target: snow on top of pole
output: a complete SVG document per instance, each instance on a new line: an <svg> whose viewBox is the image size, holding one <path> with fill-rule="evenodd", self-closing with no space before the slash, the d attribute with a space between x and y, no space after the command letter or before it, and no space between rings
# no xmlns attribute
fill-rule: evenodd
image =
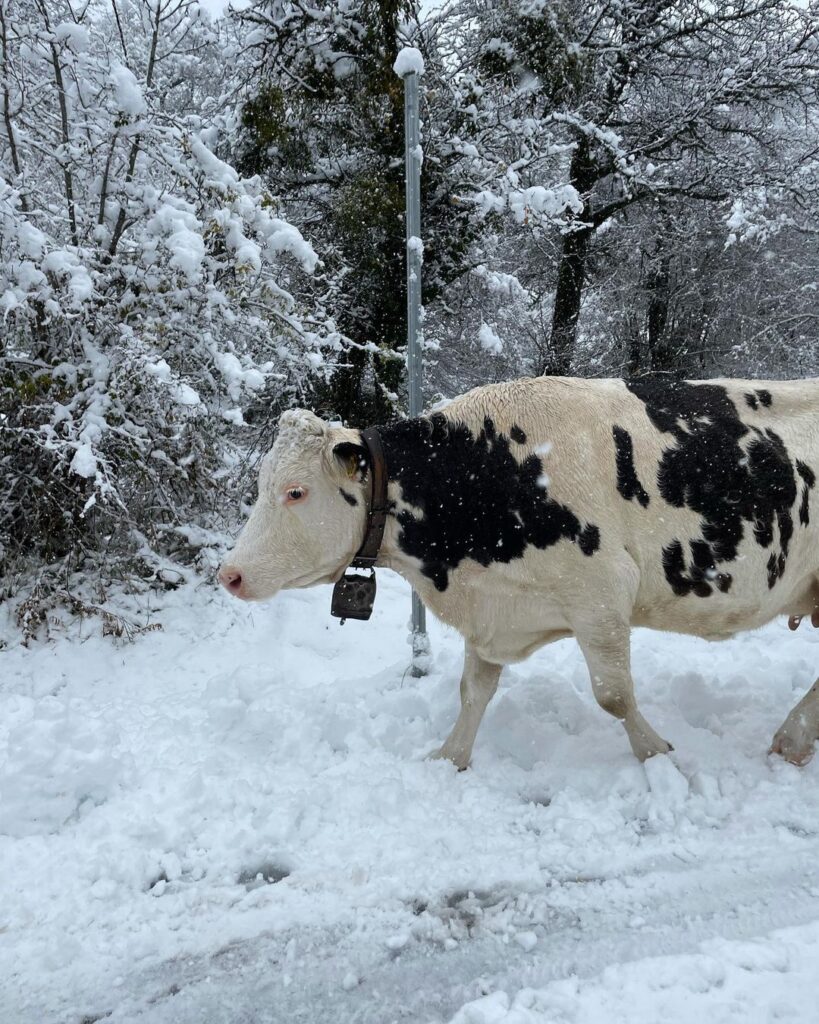
<svg viewBox="0 0 819 1024"><path fill-rule="evenodd" d="M393 66L393 69L398 76L403 78L408 74L415 72L420 76L424 74L424 60L420 51L414 47L404 47L398 54Z"/></svg>

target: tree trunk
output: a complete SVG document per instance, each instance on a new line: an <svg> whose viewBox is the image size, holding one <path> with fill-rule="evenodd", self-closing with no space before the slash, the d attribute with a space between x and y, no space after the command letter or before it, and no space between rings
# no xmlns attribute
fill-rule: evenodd
<svg viewBox="0 0 819 1024"><path fill-rule="evenodd" d="M673 357L666 330L668 321L669 301L670 260L667 254L663 253L658 256L657 264L648 277L647 286L649 297L646 322L649 363L652 370L673 370Z"/></svg>
<svg viewBox="0 0 819 1024"><path fill-rule="evenodd" d="M628 345L625 366L625 374L628 379L637 376L641 370L643 343L641 327L640 322L635 322L633 325L628 337Z"/></svg>
<svg viewBox="0 0 819 1024"><path fill-rule="evenodd" d="M577 142L570 168L570 182L583 198L587 208L582 212L581 217L563 236L552 321L549 358L543 372L561 376L569 375L575 348L577 329L585 281L588 250L594 228L591 213L588 208L588 195L598 176L597 168L591 154L588 137L582 135Z"/></svg>
<svg viewBox="0 0 819 1024"><path fill-rule="evenodd" d="M569 374L573 358L584 284L587 254L592 231L591 227L582 227L568 232L563 237L552 323L549 362L544 372L564 377Z"/></svg>

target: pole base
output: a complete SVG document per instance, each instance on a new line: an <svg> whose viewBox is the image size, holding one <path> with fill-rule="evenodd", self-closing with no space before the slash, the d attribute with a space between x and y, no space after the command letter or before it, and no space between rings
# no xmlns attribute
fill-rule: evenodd
<svg viewBox="0 0 819 1024"><path fill-rule="evenodd" d="M426 676L429 672L431 657L429 638L426 632L417 631L412 633L411 639L412 649L412 654L411 675L416 678Z"/></svg>

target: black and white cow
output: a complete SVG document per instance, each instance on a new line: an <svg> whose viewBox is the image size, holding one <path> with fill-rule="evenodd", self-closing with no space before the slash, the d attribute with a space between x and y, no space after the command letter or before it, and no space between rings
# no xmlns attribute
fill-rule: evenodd
<svg viewBox="0 0 819 1024"><path fill-rule="evenodd" d="M466 650L459 719L437 755L466 768L481 719L504 666L561 637L577 637L599 705L622 721L635 754L642 760L670 749L637 709L630 670L629 636L632 625L719 639L760 626L778 615L809 616L819 625L819 382L593 380L538 378L480 387L431 414L379 428L388 477L389 514L379 562L408 579L434 614L464 635ZM358 431L328 425L307 411L284 413L278 436L261 469L258 502L220 573L221 582L238 597L264 600L281 589L337 580L362 544L370 495L368 452ZM807 762L819 737L819 683L795 707L774 737L772 749L797 765Z"/></svg>

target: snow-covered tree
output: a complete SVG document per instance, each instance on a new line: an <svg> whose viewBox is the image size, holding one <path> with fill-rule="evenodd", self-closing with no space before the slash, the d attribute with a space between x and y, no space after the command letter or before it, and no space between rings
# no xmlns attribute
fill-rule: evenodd
<svg viewBox="0 0 819 1024"><path fill-rule="evenodd" d="M805 110L817 106L816 50L819 37L819 6L812 0L787 5L777 0L738 0L717 4L695 0L628 0L596 3L463 0L457 10L463 82L472 82L475 95L474 142L478 151L495 153L502 172L479 198L483 203L524 208L534 234L532 252L553 302L548 369L565 374L571 368L585 286L606 247L597 244L603 230L638 206L679 220L680 212L710 203L710 217L720 221L723 209L750 190L782 189L814 157L814 133L805 133ZM551 240L539 238L542 203L551 214L565 207L570 221L562 228L556 254Z"/></svg>

